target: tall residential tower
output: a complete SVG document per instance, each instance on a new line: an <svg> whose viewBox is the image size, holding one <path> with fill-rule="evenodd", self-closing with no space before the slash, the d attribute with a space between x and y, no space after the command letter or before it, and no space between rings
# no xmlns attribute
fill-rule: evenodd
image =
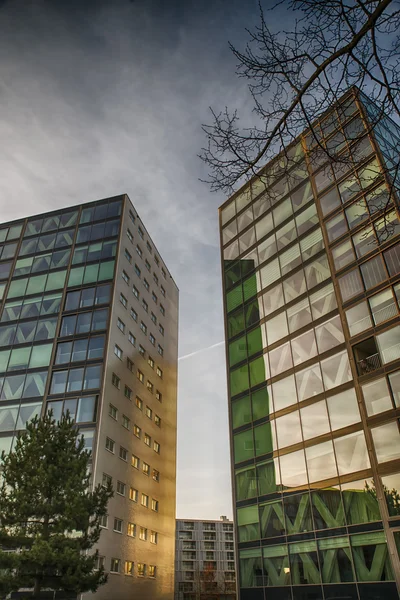
<svg viewBox="0 0 400 600"><path fill-rule="evenodd" d="M122 195L0 225L0 448L9 451L17 431L23 429L27 421L51 408L56 418L69 409L92 452L93 484L112 481L115 494L110 501L99 544L100 560L110 573L108 583L95 594L96 599L129 600L133 598L173 600L175 527L178 289L128 197Z"/></svg>
<svg viewBox="0 0 400 600"><path fill-rule="evenodd" d="M370 125L379 110L355 90L350 90L340 103L322 116L311 135L308 130L220 208L232 463L240 600L398 600L400 531L400 231L398 198L390 194L390 170L399 159L400 129L389 119L382 117L372 131ZM341 154L331 166L318 144Z"/></svg>

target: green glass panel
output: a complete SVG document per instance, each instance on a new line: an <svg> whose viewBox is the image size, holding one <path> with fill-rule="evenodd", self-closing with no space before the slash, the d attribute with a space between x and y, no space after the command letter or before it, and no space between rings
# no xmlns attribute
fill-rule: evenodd
<svg viewBox="0 0 400 600"><path fill-rule="evenodd" d="M321 567L322 581L325 583L338 583L354 581L354 577L352 556L348 537L337 537L333 538L322 539L318 541L318 545Z"/></svg>
<svg viewBox="0 0 400 600"><path fill-rule="evenodd" d="M262 425L255 427L254 430L255 449L256 457L273 451L272 435L271 426L269 422Z"/></svg>
<svg viewBox="0 0 400 600"><path fill-rule="evenodd" d="M243 297L245 302L257 294L257 278L255 274L254 274L243 282Z"/></svg>
<svg viewBox="0 0 400 600"><path fill-rule="evenodd" d="M229 289L239 281L241 277L240 276L240 263L238 262L228 270L226 270L225 275L225 283L226 289Z"/></svg>
<svg viewBox="0 0 400 600"><path fill-rule="evenodd" d="M253 419L256 420L269 415L270 413L270 402L269 393L266 387L251 394L252 403Z"/></svg>
<svg viewBox="0 0 400 600"><path fill-rule="evenodd" d="M30 278L29 277L29 281L28 286L26 292L28 294L36 294L44 291L46 283L47 276L46 274L44 275L35 276Z"/></svg>
<svg viewBox="0 0 400 600"><path fill-rule="evenodd" d="M247 335L248 355L250 356L256 353L261 351L263 348L261 329L262 328L258 327L249 333Z"/></svg>
<svg viewBox="0 0 400 600"><path fill-rule="evenodd" d="M251 549L246 549L240 550L239 556L240 574L240 587L247 588L263 586L264 577L263 576L261 552L261 548L253 548Z"/></svg>
<svg viewBox="0 0 400 600"><path fill-rule="evenodd" d="M49 366L50 362L51 355L53 344L44 344L46 345L35 346L32 348L32 352L29 364L29 368L42 367Z"/></svg>
<svg viewBox="0 0 400 600"><path fill-rule="evenodd" d="M68 282L68 287L71 287L81 285L83 280L84 271L84 267L75 267L71 269Z"/></svg>
<svg viewBox="0 0 400 600"><path fill-rule="evenodd" d="M8 371L22 369L26 369L28 366L31 349L30 346L26 348L20 348L12 350L8 367Z"/></svg>
<svg viewBox="0 0 400 600"><path fill-rule="evenodd" d="M259 323L260 319L260 315L259 304L262 301L257 299L251 302L244 308L245 314L245 322L247 328Z"/></svg>
<svg viewBox="0 0 400 600"><path fill-rule="evenodd" d="M243 309L241 308L240 310L234 313L228 317L228 335L230 339L243 331L245 327Z"/></svg>
<svg viewBox="0 0 400 600"><path fill-rule="evenodd" d="M2 299L4 295L4 291L6 286L6 283L0 283L0 300Z"/></svg>
<svg viewBox="0 0 400 600"><path fill-rule="evenodd" d="M226 296L227 311L229 312L236 308L241 304L243 303L243 301L242 286L239 284L234 288L227 293Z"/></svg>
<svg viewBox="0 0 400 600"><path fill-rule="evenodd" d="M250 423L252 419L251 414L251 405L249 395L239 399L232 402L232 425L233 429L246 424Z"/></svg>
<svg viewBox="0 0 400 600"><path fill-rule="evenodd" d="M99 264L93 264L85 267L85 271L83 281L84 284L97 282L98 278L99 268Z"/></svg>
<svg viewBox="0 0 400 600"><path fill-rule="evenodd" d="M98 281L103 281L108 280L113 278L114 272L114 265L115 261L113 260L114 261L110 261L103 263L100 264L100 268L99 272Z"/></svg>
<svg viewBox="0 0 400 600"><path fill-rule="evenodd" d="M289 544L290 562L292 581L293 585L302 584L319 584L321 581L317 552L316 541L309 541L299 542L295 544Z"/></svg>
<svg viewBox="0 0 400 600"><path fill-rule="evenodd" d="M242 336L242 337L229 344L229 362L230 366L232 366L243 360L247 358L246 336Z"/></svg>
<svg viewBox="0 0 400 600"><path fill-rule="evenodd" d="M249 499L257 496L257 486L256 471L254 466L235 470L236 494L236 500L239 501Z"/></svg>
<svg viewBox="0 0 400 600"><path fill-rule="evenodd" d="M249 541L256 540L260 538L259 526L259 522L258 505L253 506L245 507L237 509L237 524L238 528L239 542Z"/></svg>
<svg viewBox="0 0 400 600"><path fill-rule="evenodd" d="M329 529L345 525L344 505L343 505L341 493L338 489L333 488L331 489L320 490L312 492L312 500L315 529Z"/></svg>
<svg viewBox="0 0 400 600"><path fill-rule="evenodd" d="M26 289L28 282L28 278L12 281L9 290L8 294L8 298L12 298L22 296L25 294Z"/></svg>
<svg viewBox="0 0 400 600"><path fill-rule="evenodd" d="M257 265L255 260L253 259L248 258L246 259L241 259L240 262L242 277L246 276L249 273L255 269Z"/></svg>
<svg viewBox="0 0 400 600"><path fill-rule="evenodd" d="M248 369L248 365L244 365L237 369L236 369L230 373L230 388L231 396L234 396L248 389L249 387Z"/></svg>
<svg viewBox="0 0 400 600"><path fill-rule="evenodd" d="M363 489L347 489L342 491L345 510L347 523L350 525L365 523L376 521L380 521L381 517L375 490L370 488Z"/></svg>
<svg viewBox="0 0 400 600"><path fill-rule="evenodd" d="M0 372L5 372L7 369L8 362L10 355L11 350L5 350L0 352Z"/></svg>
<svg viewBox="0 0 400 600"><path fill-rule="evenodd" d="M394 579L384 532L380 531L350 536L353 553L355 569L357 574L358 581L368 581L372 582L385 581L390 581Z"/></svg>
<svg viewBox="0 0 400 600"><path fill-rule="evenodd" d="M285 517L283 509L283 505L281 501L276 501L260 504L260 515L261 537L266 538L277 537L275 536L285 535Z"/></svg>
<svg viewBox="0 0 400 600"><path fill-rule="evenodd" d="M290 585L290 571L289 564L288 549L286 545L275 545L271 546L263 547L264 566L265 578L264 577L265 585L270 586L277 586Z"/></svg>
<svg viewBox="0 0 400 600"><path fill-rule="evenodd" d="M258 489L260 496L267 494L273 493L277 491L276 478L275 464L273 460L269 460L262 463L258 463L256 466L257 473Z"/></svg>
<svg viewBox="0 0 400 600"><path fill-rule="evenodd" d="M262 356L254 360L249 363L250 379L250 386L252 387L257 385L263 382L265 382L266 378L265 366L264 362L264 358Z"/></svg>
<svg viewBox="0 0 400 600"><path fill-rule="evenodd" d="M243 461L254 457L254 451L253 434L252 429L233 435L234 441L234 454L235 464Z"/></svg>
<svg viewBox="0 0 400 600"><path fill-rule="evenodd" d="M64 287L66 276L66 271L58 271L60 272L50 273L48 277L46 285L46 291L50 291L62 288Z"/></svg>
<svg viewBox="0 0 400 600"><path fill-rule="evenodd" d="M309 492L302 493L291 496L286 496L284 499L284 504L286 528L288 535L300 533L313 530L313 525L311 513L311 504Z"/></svg>

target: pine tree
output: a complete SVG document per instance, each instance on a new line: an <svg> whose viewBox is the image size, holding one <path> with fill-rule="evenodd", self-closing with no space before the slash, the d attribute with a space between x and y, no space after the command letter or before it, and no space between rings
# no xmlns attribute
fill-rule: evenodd
<svg viewBox="0 0 400 600"><path fill-rule="evenodd" d="M90 488L90 454L84 447L84 441L67 413L57 424L50 413L41 419L35 418L17 438L13 451L8 454L2 453L2 480L0 488L0 579L0 591L4 594L24 588L33 589L33 598L39 598L42 589L75 593L94 591L108 580L103 567L96 569L98 551L88 554L99 539L101 518L107 514L108 499L114 494L110 485L107 489L99 484L92 492Z"/></svg>

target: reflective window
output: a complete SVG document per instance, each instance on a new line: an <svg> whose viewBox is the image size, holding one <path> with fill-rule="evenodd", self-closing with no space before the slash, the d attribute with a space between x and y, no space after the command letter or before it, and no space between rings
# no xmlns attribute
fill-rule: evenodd
<svg viewBox="0 0 400 600"><path fill-rule="evenodd" d="M400 326L396 326L376 336L376 338L381 358L384 364L388 363L399 358L400 358Z"/></svg>
<svg viewBox="0 0 400 600"><path fill-rule="evenodd" d="M370 468L370 463L367 448L363 431L359 431L334 440L337 461L338 465L339 475L342 475Z"/></svg>
<svg viewBox="0 0 400 600"><path fill-rule="evenodd" d="M326 228L329 241L332 242L336 239L342 235L347 232L348 228L347 222L343 213L341 211L339 214L332 218L326 221Z"/></svg>
<svg viewBox="0 0 400 600"><path fill-rule="evenodd" d="M316 364L301 371L296 372L295 376L299 401L301 401L318 394L324 391L322 380L321 368L319 363Z"/></svg>
<svg viewBox="0 0 400 600"><path fill-rule="evenodd" d="M308 483L304 450L301 450L279 457L281 476L281 483L286 488L297 487Z"/></svg>
<svg viewBox="0 0 400 600"><path fill-rule="evenodd" d="M382 378L361 386L368 415L370 416L384 412L393 408L391 399L387 383L386 378Z"/></svg>
<svg viewBox="0 0 400 600"><path fill-rule="evenodd" d="M347 352L345 351L321 361L321 366L324 384L326 389L331 389L337 386L352 380L352 376L349 363Z"/></svg>
<svg viewBox="0 0 400 600"><path fill-rule="evenodd" d="M302 441L302 435L300 423L299 411L294 411L275 420L276 425L278 448L283 448Z"/></svg>
<svg viewBox="0 0 400 600"><path fill-rule="evenodd" d="M327 402L332 431L336 430L358 422L361 420L356 394L354 388L352 388L341 393L327 398Z"/></svg>
<svg viewBox="0 0 400 600"><path fill-rule="evenodd" d="M274 411L278 411L297 402L297 397L294 377L295 376L291 375L288 377L280 380L272 384L273 399L274 405Z"/></svg>
<svg viewBox="0 0 400 600"><path fill-rule="evenodd" d="M365 287L367 290L377 285L387 278L387 274L384 265L381 255L379 254L360 266L361 273L363 278Z"/></svg>
<svg viewBox="0 0 400 600"><path fill-rule="evenodd" d="M304 440L308 440L328 432L330 428L327 410L325 400L321 400L321 401L300 409L301 420Z"/></svg>
<svg viewBox="0 0 400 600"><path fill-rule="evenodd" d="M400 458L400 441L399 424L397 420L371 429L373 439L378 462L381 463L393 460Z"/></svg>
<svg viewBox="0 0 400 600"><path fill-rule="evenodd" d="M346 301L364 291L364 287L358 269L353 269L353 270L342 276L338 279L340 290L342 297L343 301Z"/></svg>
<svg viewBox="0 0 400 600"><path fill-rule="evenodd" d="M369 298L369 303L374 321L375 325L385 321L397 315L397 308L391 288L388 288L383 291Z"/></svg>
<svg viewBox="0 0 400 600"><path fill-rule="evenodd" d="M332 254L336 270L339 270L344 267L348 264L352 262L356 258L354 252L352 244L350 239L332 248Z"/></svg>
<svg viewBox="0 0 400 600"><path fill-rule="evenodd" d="M345 311L350 334L352 336L356 335L369 328L372 327L372 322L369 311L367 302L364 301L349 309Z"/></svg>
<svg viewBox="0 0 400 600"><path fill-rule="evenodd" d="M306 454L309 482L313 482L331 478L337 477L337 471L332 441L329 441L306 448L305 452Z"/></svg>

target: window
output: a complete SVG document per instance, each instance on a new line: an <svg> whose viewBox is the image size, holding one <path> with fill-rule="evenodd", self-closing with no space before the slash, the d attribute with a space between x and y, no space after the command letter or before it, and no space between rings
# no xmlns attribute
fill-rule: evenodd
<svg viewBox="0 0 400 600"><path fill-rule="evenodd" d="M149 283L144 277L144 279L143 283L146 290L149 291ZM147 309L146 307L146 312L147 310ZM146 305L147 306L147 302Z"/></svg>
<svg viewBox="0 0 400 600"><path fill-rule="evenodd" d="M130 401L132 398L132 390L126 385L125 384L124 393L125 397L129 399Z"/></svg>
<svg viewBox="0 0 400 600"><path fill-rule="evenodd" d="M122 520L118 518L114 518L114 525L113 529L115 532L122 533L123 526L123 522Z"/></svg>
<svg viewBox="0 0 400 600"><path fill-rule="evenodd" d="M157 324L157 319L156 315L152 312L151 313L151 319L154 324Z"/></svg>
<svg viewBox="0 0 400 600"><path fill-rule="evenodd" d="M156 399L160 402L162 402L162 393L158 390L156 390L156 395L155 393Z"/></svg>
<svg viewBox="0 0 400 600"><path fill-rule="evenodd" d="M140 327L143 333L147 334L147 327L143 321L141 321Z"/></svg>
<svg viewBox="0 0 400 600"><path fill-rule="evenodd" d="M135 264L135 265L134 269L136 274L140 279L141 275L141 271L139 267Z"/></svg>
<svg viewBox="0 0 400 600"><path fill-rule="evenodd" d="M117 573L121 572L120 571L120 559L116 558L111 558L110 567L110 572Z"/></svg>
<svg viewBox="0 0 400 600"><path fill-rule="evenodd" d="M122 420L122 426L128 430L130 429L130 419L125 415L123 415Z"/></svg>
<svg viewBox="0 0 400 600"><path fill-rule="evenodd" d="M155 364L153 359L149 356L148 359L148 363L150 366L150 367L154 369Z"/></svg>
<svg viewBox="0 0 400 600"><path fill-rule="evenodd" d="M135 424L133 427L133 433L136 437L140 439L141 435L141 428Z"/></svg>
<svg viewBox="0 0 400 600"><path fill-rule="evenodd" d="M161 269L162 275L164 278L165 280L166 276L166 272L164 268Z"/></svg>
<svg viewBox="0 0 400 600"><path fill-rule="evenodd" d="M152 477L154 481L160 482L159 481L159 471L155 469L153 469Z"/></svg>
<svg viewBox="0 0 400 600"><path fill-rule="evenodd" d="M115 447L115 443L112 439L107 437L106 440L106 448L109 452L114 453Z"/></svg>
<svg viewBox="0 0 400 600"><path fill-rule="evenodd" d="M125 496L126 488L126 487L125 483L121 482L122 481L117 481L117 491L116 489L117 494L124 496Z"/></svg>
<svg viewBox="0 0 400 600"><path fill-rule="evenodd" d="M155 577L156 575L156 566L152 565L148 565L148 576L151 577Z"/></svg>
<svg viewBox="0 0 400 600"><path fill-rule="evenodd" d="M152 297L153 301L157 304L158 300L156 295L153 291L152 293Z"/></svg>
<svg viewBox="0 0 400 600"><path fill-rule="evenodd" d="M135 401L135 402L138 409L141 410L143 409L143 402L137 395Z"/></svg>
<svg viewBox="0 0 400 600"><path fill-rule="evenodd" d="M145 576L146 572L146 565L142 563L137 563L137 570L138 576Z"/></svg>
<svg viewBox="0 0 400 600"><path fill-rule="evenodd" d="M158 508L159 504L158 500L157 500L153 498L152 501L152 510L156 512L158 512Z"/></svg>
<svg viewBox="0 0 400 600"><path fill-rule="evenodd" d="M163 305L161 303L160 306L160 311L163 316L165 316L165 309Z"/></svg>
<svg viewBox="0 0 400 600"><path fill-rule="evenodd" d="M134 295L138 300L139 298L139 290L135 287L137 286L133 285L132 290Z"/></svg>
<svg viewBox="0 0 400 600"><path fill-rule="evenodd" d="M120 446L119 453L119 458L125 461L129 460L128 459L128 452L124 447Z"/></svg>
<svg viewBox="0 0 400 600"><path fill-rule="evenodd" d="M133 561L126 560L124 566L124 574L127 575L133 575L134 571L134 565Z"/></svg>
<svg viewBox="0 0 400 600"><path fill-rule="evenodd" d="M139 467L140 461L138 457L134 455L132 455L131 464L134 468L138 469Z"/></svg>
<svg viewBox="0 0 400 600"><path fill-rule="evenodd" d="M118 317L117 322L117 326L124 334L125 330L125 326L124 322L120 319Z"/></svg>
<svg viewBox="0 0 400 600"><path fill-rule="evenodd" d="M115 345L114 350L114 354L120 359L122 360L123 353L121 348L116 344Z"/></svg>
<svg viewBox="0 0 400 600"><path fill-rule="evenodd" d="M122 305L126 308L127 308L127 300L125 296L121 293L120 296L120 301Z"/></svg>
<svg viewBox="0 0 400 600"><path fill-rule="evenodd" d="M147 529L142 527L140 527L139 538L144 541L148 540L147 539Z"/></svg>
<svg viewBox="0 0 400 600"><path fill-rule="evenodd" d="M139 370L137 370L137 377L142 384L144 381L144 377L143 373Z"/></svg>
<svg viewBox="0 0 400 600"><path fill-rule="evenodd" d="M142 464L142 470L145 475L149 476L150 474L150 465L144 462Z"/></svg>
<svg viewBox="0 0 400 600"><path fill-rule="evenodd" d="M159 426L160 428L161 426L161 418L156 414L154 418L155 425Z"/></svg>
<svg viewBox="0 0 400 600"><path fill-rule="evenodd" d="M151 446L151 437L146 433L144 437L144 442L147 446Z"/></svg>
<svg viewBox="0 0 400 600"><path fill-rule="evenodd" d="M103 517L101 517L100 523L100 527L105 528L109 527L108 526L108 515L103 515Z"/></svg>
<svg viewBox="0 0 400 600"><path fill-rule="evenodd" d="M142 492L141 498L141 502L142 506L147 507L148 509L149 503L149 496L143 493ZM146 534L147 536L147 532L146 530Z"/></svg>
<svg viewBox="0 0 400 600"><path fill-rule="evenodd" d="M127 236L131 243L132 241L133 243L133 236L129 229L127 229Z"/></svg>
<svg viewBox="0 0 400 600"><path fill-rule="evenodd" d="M139 256L142 257L142 251L139 245L136 246L136 251Z"/></svg>
<svg viewBox="0 0 400 600"><path fill-rule="evenodd" d="M156 441L154 441L153 448L155 452L160 453L160 444Z"/></svg>
<svg viewBox="0 0 400 600"><path fill-rule="evenodd" d="M154 544L157 544L158 540L158 536L157 532L153 531L151 531L150 538L150 542Z"/></svg>
<svg viewBox="0 0 400 600"><path fill-rule="evenodd" d="M123 270L122 273L122 278L128 285L130 281L130 279L127 273Z"/></svg>
<svg viewBox="0 0 400 600"><path fill-rule="evenodd" d="M166 293L164 288L163 287L162 285L161 288L161 293L165 298Z"/></svg>
<svg viewBox="0 0 400 600"><path fill-rule="evenodd" d="M153 272L153 279L156 284L157 286L158 284L158 278L155 272Z"/></svg>
<svg viewBox="0 0 400 600"><path fill-rule="evenodd" d="M134 215L131 210L129 212L129 216L133 224L134 222L135 224L135 219L136 219Z"/></svg>
<svg viewBox="0 0 400 600"><path fill-rule="evenodd" d="M145 265L148 271L150 271L151 267L151 266L148 260L146 258L145 260Z"/></svg>
<svg viewBox="0 0 400 600"><path fill-rule="evenodd" d="M159 266L159 259L157 255L155 255L154 258L156 265Z"/></svg>
<svg viewBox="0 0 400 600"><path fill-rule="evenodd" d="M154 387L153 383L148 380L147 381L147 388L152 394L153 392Z"/></svg>
<svg viewBox="0 0 400 600"><path fill-rule="evenodd" d="M149 339L150 341L153 346L155 346L155 340L156 342L154 335L151 333L150 332Z"/></svg>
<svg viewBox="0 0 400 600"><path fill-rule="evenodd" d="M134 347L136 344L136 339L134 335L129 331L128 336L128 340Z"/></svg>
<svg viewBox="0 0 400 600"><path fill-rule="evenodd" d="M148 312L148 306L147 302L143 299L142 301L142 305L145 311Z"/></svg>
<svg viewBox="0 0 400 600"><path fill-rule="evenodd" d="M148 250L151 255L152 253L152 248L149 242L147 240L146 245Z"/></svg>
<svg viewBox="0 0 400 600"><path fill-rule="evenodd" d="M148 406L146 406L146 416L150 419L152 419L152 409Z"/></svg>
<svg viewBox="0 0 400 600"><path fill-rule="evenodd" d="M137 322L137 315L136 311L132 308L131 307L130 314L130 315L135 322Z"/></svg>
<svg viewBox="0 0 400 600"><path fill-rule="evenodd" d="M160 333L164 336L164 328L160 323L159 325L159 329Z"/></svg>
<svg viewBox="0 0 400 600"><path fill-rule="evenodd" d="M139 353L143 358L145 355L145 350L143 346L141 345L139 345Z"/></svg>
<svg viewBox="0 0 400 600"><path fill-rule="evenodd" d="M138 500L138 490L132 487L130 487L129 494L129 499L134 502L137 502Z"/></svg>
<svg viewBox="0 0 400 600"><path fill-rule="evenodd" d="M161 369L159 368L161 367L157 367L156 371L157 375L161 378L163 377L163 373Z"/></svg>
<svg viewBox="0 0 400 600"><path fill-rule="evenodd" d="M157 350L159 354L159 355L163 356L164 352L164 351L161 345L159 343L157 349Z"/></svg>
<svg viewBox="0 0 400 600"><path fill-rule="evenodd" d="M132 261L132 257L128 250L125 247L124 254L129 263L133 262Z"/></svg>
<svg viewBox="0 0 400 600"><path fill-rule="evenodd" d="M100 570L100 569L104 568L105 558L104 556L98 556L97 563L95 568L96 570Z"/></svg>
<svg viewBox="0 0 400 600"><path fill-rule="evenodd" d="M112 485L112 477L109 475L105 473L103 473L102 479L102 483L103 487L107 487Z"/></svg>
<svg viewBox="0 0 400 600"><path fill-rule="evenodd" d="M109 405L109 417L110 415L113 419L117 420L118 416L118 411L116 407L114 405L110 404Z"/></svg>
<svg viewBox="0 0 400 600"><path fill-rule="evenodd" d="M136 526L134 523L130 522L128 524L127 531L127 535L131 537L135 537L136 535Z"/></svg>
<svg viewBox="0 0 400 600"><path fill-rule="evenodd" d="M134 364L133 361L131 359L127 358L127 367L132 373L133 371Z"/></svg>

